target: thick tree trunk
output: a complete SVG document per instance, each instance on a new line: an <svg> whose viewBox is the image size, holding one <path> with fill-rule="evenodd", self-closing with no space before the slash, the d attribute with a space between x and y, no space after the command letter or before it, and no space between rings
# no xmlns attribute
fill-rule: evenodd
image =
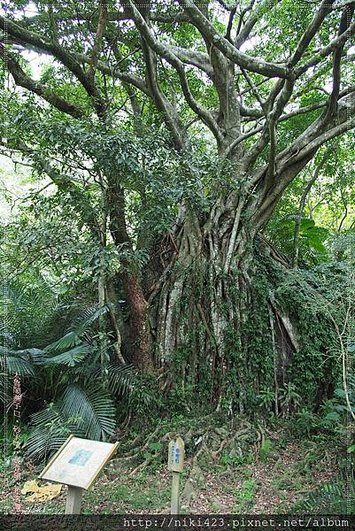
<svg viewBox="0 0 355 531"><path fill-rule="evenodd" d="M134 366L146 373L151 373L154 369L153 360L151 354L151 340L148 315L148 305L143 293L139 277L135 274L131 273L124 269L118 276L124 288L130 313L129 320L129 340L131 355L131 361Z"/></svg>
<svg viewBox="0 0 355 531"><path fill-rule="evenodd" d="M148 305L143 292L139 273L133 259L133 250L131 240L127 231L125 215L125 204L124 191L118 184L116 180L111 177L111 181L108 190L108 206L110 217L110 232L115 243L120 250L126 253L127 256L121 259L121 268L118 274L118 282L122 286L127 302L129 310L128 333L126 339L129 343L128 348L130 360L135 367L146 373L150 373L154 371L153 360L151 356L151 337L149 328L148 309Z"/></svg>
<svg viewBox="0 0 355 531"><path fill-rule="evenodd" d="M243 198L232 193L226 200L217 202L207 220L200 221L193 211L187 208L180 217L181 222L165 242L164 253L171 258L159 272L149 299L150 322L155 340L155 364L163 366L169 389L175 383L183 394L205 401L218 408L227 406L230 410L242 413L255 406L255 401L262 388L273 388L275 395L272 407L277 413L280 409L277 399L278 392L290 381L288 373L294 354L299 347L295 330L287 315L280 311L270 295L269 287L258 273L254 253L256 234L247 224L251 216ZM165 248L170 241L170 249Z"/></svg>
<svg viewBox="0 0 355 531"><path fill-rule="evenodd" d="M242 411L244 401L241 397L244 393L243 388L247 383L247 375L245 370L248 366L246 341L246 334L243 328L245 324L246 307L250 302L250 273L253 235L246 228L241 218L243 199L233 195L227 200L218 202L212 211L207 221L201 223L194 212L186 208L182 222L170 237L172 258L160 277L160 289L152 293L150 306L151 320L154 330L157 362L170 367L174 366L175 374L187 384L208 383L210 399L219 404L229 383L232 372L238 380L240 400L238 407Z"/></svg>

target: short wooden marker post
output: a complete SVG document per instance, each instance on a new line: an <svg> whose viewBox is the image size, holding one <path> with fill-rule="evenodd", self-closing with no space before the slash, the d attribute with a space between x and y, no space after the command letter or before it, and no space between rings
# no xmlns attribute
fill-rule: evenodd
<svg viewBox="0 0 355 531"><path fill-rule="evenodd" d="M184 440L179 436L174 440L169 443L168 460L168 468L172 473L172 480L171 503L171 514L179 514L180 507L179 506L179 492L180 474L183 470L184 458Z"/></svg>

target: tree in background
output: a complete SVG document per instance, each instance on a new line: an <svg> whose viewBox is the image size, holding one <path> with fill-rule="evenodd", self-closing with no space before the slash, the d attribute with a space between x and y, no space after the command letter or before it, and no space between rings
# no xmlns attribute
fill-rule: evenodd
<svg viewBox="0 0 355 531"><path fill-rule="evenodd" d="M354 2L324 1L320 3L283 1L199 2L180 0L175 4L125 1L118 4L111 2L64 2L59 6L43 1L9 1L4 16L0 17L2 35L1 54L8 82L2 94L4 114L3 142L7 152L17 152L30 162L36 175L55 186L56 193L30 208L47 210L48 216L55 217L55 201L62 206L85 242L77 256L69 259L68 271L89 261L101 305L108 304L118 357L146 373L174 365L183 387L206 383L205 398L219 405L232 388L233 402L243 412L251 390L256 395L271 373L278 385L286 385L293 352L300 350L294 325L271 294L274 264L260 269L259 255L268 256L279 264L286 261L260 236L287 190L304 168L316 161L312 179L304 184L293 234L293 265L298 265L304 208L309 188L316 182L326 161L327 145L353 128L354 93L350 73L350 39L353 29ZM28 52L50 61L37 78L28 65ZM43 230L31 245L43 246Z"/></svg>

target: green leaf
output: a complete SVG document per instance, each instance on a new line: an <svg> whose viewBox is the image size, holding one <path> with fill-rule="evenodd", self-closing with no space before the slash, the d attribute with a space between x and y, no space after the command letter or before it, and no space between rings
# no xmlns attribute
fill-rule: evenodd
<svg viewBox="0 0 355 531"><path fill-rule="evenodd" d="M115 414L116 414L114 402L109 394L101 388L97 386L86 389L81 388L76 385L69 385L65 391L61 400L61 411L68 417L72 417L82 419L83 427L85 431L85 435L89 438L99 440L113 434L115 427Z"/></svg>
<svg viewBox="0 0 355 531"><path fill-rule="evenodd" d="M303 218L301 221L300 226L301 231L303 232L315 227L315 221L312 219L307 218Z"/></svg>
<svg viewBox="0 0 355 531"><path fill-rule="evenodd" d="M340 415L334 411L329 413L325 416L325 420L337 422L340 420Z"/></svg>
<svg viewBox="0 0 355 531"><path fill-rule="evenodd" d="M133 391L135 382L135 371L132 365L112 365L114 364L108 366L108 387L112 394L117 395L125 395L127 396Z"/></svg>
<svg viewBox="0 0 355 531"><path fill-rule="evenodd" d="M14 375L17 374L24 377L29 376L34 376L35 372L34 368L31 362L19 355L15 352L8 355L0 357L0 368L10 375Z"/></svg>
<svg viewBox="0 0 355 531"><path fill-rule="evenodd" d="M69 367L73 367L84 360L89 352L92 350L88 345L82 344L68 351L48 359L46 364L66 365Z"/></svg>
<svg viewBox="0 0 355 531"><path fill-rule="evenodd" d="M31 418L32 429L24 448L26 456L35 461L39 461L48 458L61 447L71 432L70 428L67 424L67 420L61 411L58 404L54 404L32 415ZM83 434L77 427L76 435Z"/></svg>
<svg viewBox="0 0 355 531"><path fill-rule="evenodd" d="M64 336L49 345L45 348L45 352L51 352L56 351L67 350L67 349L75 346L81 343L81 340L77 333L73 331L71 331Z"/></svg>

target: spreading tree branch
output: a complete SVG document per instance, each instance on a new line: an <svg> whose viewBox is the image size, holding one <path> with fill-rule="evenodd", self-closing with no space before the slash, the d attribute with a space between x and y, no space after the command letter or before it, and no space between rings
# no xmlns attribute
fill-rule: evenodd
<svg viewBox="0 0 355 531"><path fill-rule="evenodd" d="M267 77L276 77L287 78L290 73L289 67L286 65L266 62L262 59L250 56L240 51L218 32L213 25L204 15L192 0L179 0L179 3L184 7L185 11L190 17L191 21L199 30L202 35L225 55L230 60L241 67L247 70L261 74Z"/></svg>
<svg viewBox="0 0 355 531"><path fill-rule="evenodd" d="M331 95L329 99L329 103L327 112L327 116L333 115L336 110L337 102L340 90L340 86L341 80L340 81L341 74L340 70L343 50L345 43L345 41L342 45L335 49L333 56L333 83ZM340 22L338 36L344 34L349 27L351 19L353 15L355 7L355 2L350 5L345 7Z"/></svg>
<svg viewBox="0 0 355 531"><path fill-rule="evenodd" d="M16 42L26 47L27 45L31 46L40 51L48 53L54 57L71 71L82 85L92 100L95 110L99 116L103 114L105 106L100 94L92 80L84 71L74 55L68 51L57 42L49 41L45 40L42 36L37 33L28 30L22 27L11 20L0 15L0 28Z"/></svg>
<svg viewBox="0 0 355 531"><path fill-rule="evenodd" d="M328 56L333 52L340 48L343 48L344 45L351 36L355 29L355 22L349 25L348 29L339 36L335 38L326 46L322 48L312 57L302 65L298 66L295 70L295 75L297 79L303 74L313 67L320 63L324 58Z"/></svg>
<svg viewBox="0 0 355 531"><path fill-rule="evenodd" d="M102 46L102 41L105 28L107 20L107 5L105 0L100 0L100 10L98 24L91 56L90 67L88 74L92 84L96 83L95 82L95 72L97 68L98 60L99 53Z"/></svg>
<svg viewBox="0 0 355 531"><path fill-rule="evenodd" d="M16 84L36 94L61 111L76 118L81 118L85 116L85 113L77 106L69 102L41 83L34 80L24 72L19 63L12 54L7 51L4 45L0 43L0 55L7 69L12 76Z"/></svg>
<svg viewBox="0 0 355 531"><path fill-rule="evenodd" d="M176 69L179 76L182 89L186 100L190 107L202 120L210 129L219 143L221 140L221 133L218 127L217 123L214 119L212 114L206 109L201 106L193 96L190 89L183 63L180 60L168 47L156 40L148 25L139 11L131 1L129 0L130 6L135 23L146 43L150 47ZM155 85L155 92L157 89Z"/></svg>
<svg viewBox="0 0 355 531"><path fill-rule="evenodd" d="M355 118L354 114L355 106L355 101L354 94L350 94L340 99L338 103L339 112L333 121L326 121L322 118L317 120L286 149L276 156L276 166L274 183L272 187L264 189L263 193L258 199L259 206L255 215L255 223L259 229L269 218L276 204L284 191L297 174L301 171L317 152L319 148L331 140L341 135L355 127ZM264 179L267 167L258 172L258 178L259 182Z"/></svg>
<svg viewBox="0 0 355 531"><path fill-rule="evenodd" d="M302 57L307 47L318 31L323 22L326 17L331 11L335 0L323 0L320 5L319 8L310 24L302 36L291 58L290 63L293 67L297 64Z"/></svg>
<svg viewBox="0 0 355 531"><path fill-rule="evenodd" d="M250 5L245 8L240 15L239 20L239 24L237 30L237 36L235 40L235 47L239 49L247 40L251 32L255 25L260 19L264 6L268 4L268 0L262 4L257 8L253 9L255 1L253 0ZM253 10L247 20L243 26L243 20L246 13L251 10Z"/></svg>

